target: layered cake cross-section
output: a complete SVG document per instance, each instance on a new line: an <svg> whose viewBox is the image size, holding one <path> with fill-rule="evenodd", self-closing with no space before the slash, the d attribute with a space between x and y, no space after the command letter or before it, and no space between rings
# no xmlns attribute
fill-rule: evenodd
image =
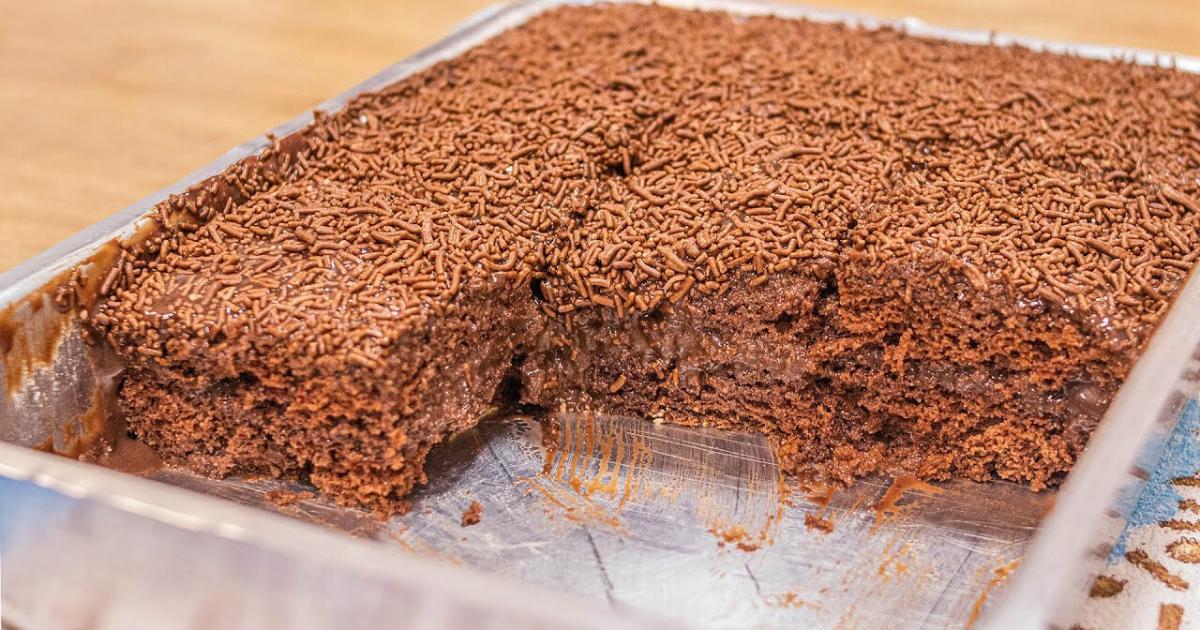
<svg viewBox="0 0 1200 630"><path fill-rule="evenodd" d="M299 135L156 209L157 235L124 253L86 321L127 363L118 398L130 431L169 459L208 474L256 474L305 479L340 502L400 511L431 447L490 413L519 405L581 405L672 422L762 432L773 438L786 471L809 469L841 481L872 472L912 473L925 478L1013 479L1041 488L1065 475L1200 252L1200 77L1171 69L1052 55L1017 47L976 46L806 21L630 5L556 8L455 57L322 116Z"/></svg>

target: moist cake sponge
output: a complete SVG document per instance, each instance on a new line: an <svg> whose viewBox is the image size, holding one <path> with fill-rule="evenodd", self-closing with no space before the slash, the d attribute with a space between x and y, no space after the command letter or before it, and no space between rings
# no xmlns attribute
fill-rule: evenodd
<svg viewBox="0 0 1200 630"><path fill-rule="evenodd" d="M1200 77L1168 69L915 38L899 32L646 6L594 6L552 10L463 54L322 116L300 135L157 209L158 235L123 254L88 322L128 363L119 399L131 432L167 457L209 474L251 473L304 478L341 502L399 511L431 446L493 410L521 402L552 407L567 402L680 422L763 432L773 437L788 471L811 468L843 481L872 471L911 472L927 478L1015 479L1041 488L1065 474L1198 256L1200 237Z"/></svg>

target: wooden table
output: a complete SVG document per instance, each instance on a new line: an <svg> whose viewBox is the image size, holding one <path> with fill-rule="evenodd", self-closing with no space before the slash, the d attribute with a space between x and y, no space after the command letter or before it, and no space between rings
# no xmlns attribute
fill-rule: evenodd
<svg viewBox="0 0 1200 630"><path fill-rule="evenodd" d="M490 0L379 1L269 0L130 0L106 3L69 0L0 0L0 271L9 267L215 158L230 147L296 115L389 64L439 39L458 21L489 4ZM841 7L887 17L913 15L945 26L986 28L1047 38L1140 47L1200 55L1200 0L992 0L811 0L806 4Z"/></svg>

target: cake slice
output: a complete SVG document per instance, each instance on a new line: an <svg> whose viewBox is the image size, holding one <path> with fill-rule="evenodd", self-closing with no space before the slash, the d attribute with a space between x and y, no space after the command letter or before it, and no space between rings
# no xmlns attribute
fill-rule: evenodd
<svg viewBox="0 0 1200 630"><path fill-rule="evenodd" d="M552 407L568 403L684 423L763 432L775 439L786 471L809 469L843 481L875 471L914 473L926 478L1014 479L1039 488L1064 476L1196 259L1200 233L1200 77L1166 69L916 38L894 31L633 5L559 8L383 90L362 96L260 157L157 209L158 235L125 255L89 322L128 363L119 398L131 432L169 458L208 474L262 474L306 479L335 499L389 513L402 509L430 447L488 413L523 403Z"/></svg>

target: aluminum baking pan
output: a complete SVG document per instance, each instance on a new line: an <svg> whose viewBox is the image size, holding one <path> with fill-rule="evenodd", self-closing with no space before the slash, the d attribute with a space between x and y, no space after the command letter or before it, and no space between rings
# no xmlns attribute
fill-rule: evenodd
<svg viewBox="0 0 1200 630"><path fill-rule="evenodd" d="M114 368L89 356L70 318L47 306L46 291L78 265L94 278L103 266L106 243L134 236L149 208L271 145L265 134L0 277L0 308L6 308L10 351L0 366L8 386L0 403L0 616L19 627L68 627L82 615L97 627L263 626L326 627L337 625L482 626L633 627L666 619L697 627L935 627L973 625L1000 628L1068 626L1090 578L1105 560L1185 403L1194 398L1200 323L1200 283L1191 277L1122 388L1067 481L1057 492L1035 493L1007 482L926 484L872 478L825 496L812 496L781 476L770 447L763 437L660 425L629 418L559 417L554 435L526 417L486 423L436 450L429 463L431 483L417 492L412 513L384 522L300 493L304 488L280 481L202 478L182 470L161 469L140 477L38 452L31 445L72 453L93 431L97 395L112 381ZM913 35L974 43L1018 44L1062 54L1124 59L1200 72L1200 60L1103 46L1055 43L986 32L942 29L911 19L890 22L854 14L734 0L664 2L666 5L904 29ZM579 2L534 0L486 10L466 22L446 39L318 107L326 111L458 53L550 7ZM483 504L483 522L463 529L458 517L472 499ZM270 137L287 138L312 121L307 114L274 129Z"/></svg>

